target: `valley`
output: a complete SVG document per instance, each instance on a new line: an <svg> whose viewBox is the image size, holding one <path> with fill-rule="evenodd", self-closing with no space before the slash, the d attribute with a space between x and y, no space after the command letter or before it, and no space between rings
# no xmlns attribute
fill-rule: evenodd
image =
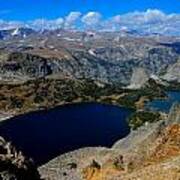
<svg viewBox="0 0 180 180"><path fill-rule="evenodd" d="M151 174L154 168L157 168L157 180L163 179L164 166L168 168L168 177L179 177L179 115L180 69L179 65L180 55L180 37L155 35L143 36L135 34L116 32L73 31L60 29L54 30L47 30L42 32L27 28L0 31L0 134L26 156L33 159L37 166L40 174L44 179L81 180L130 179L137 178L141 175L148 180L152 178L146 171ZM38 144L36 148L31 145Z"/></svg>

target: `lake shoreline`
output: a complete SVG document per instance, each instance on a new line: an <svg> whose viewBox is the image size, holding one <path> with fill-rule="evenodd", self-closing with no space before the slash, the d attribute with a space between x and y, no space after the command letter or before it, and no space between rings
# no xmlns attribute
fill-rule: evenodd
<svg viewBox="0 0 180 180"><path fill-rule="evenodd" d="M83 147L94 146L104 146L109 147L115 142L119 139L126 136L130 132L130 128L126 120L132 112L129 108L119 107L112 105L108 105L96 103L83 103L63 106L61 106L48 110L37 111L26 114L20 115L5 121L1 122L0 127L1 136L12 142L15 145L22 148L23 152L30 157L31 157L36 161L44 161L43 158L54 156L53 154L62 154L69 151ZM36 150L29 144L37 144ZM44 150L43 155L41 152L42 147ZM46 143L45 139L48 139L48 142ZM41 157L38 156L41 154ZM25 138L18 138L23 137Z"/></svg>
<svg viewBox="0 0 180 180"><path fill-rule="evenodd" d="M162 88L157 85L153 84L149 86L142 89L136 90L123 89L121 86L116 85L104 84L100 84L95 81L91 80L83 80L61 79L38 79L36 80L32 80L25 83L16 85L12 84L2 84L0 87L0 98L2 99L0 105L0 110L13 115L23 114L29 112L43 109L47 109L62 105L76 103L90 102L94 102L106 104L110 104L136 109L135 103L144 95L149 100L156 98L165 97Z"/></svg>

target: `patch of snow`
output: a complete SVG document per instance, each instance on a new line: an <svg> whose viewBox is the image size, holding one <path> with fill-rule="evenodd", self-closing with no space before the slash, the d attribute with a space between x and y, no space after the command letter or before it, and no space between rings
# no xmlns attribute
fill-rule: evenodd
<svg viewBox="0 0 180 180"><path fill-rule="evenodd" d="M168 84L165 82L160 78L156 75L152 74L151 73L150 78L156 81L156 83L166 86Z"/></svg>
<svg viewBox="0 0 180 180"><path fill-rule="evenodd" d="M94 56L96 56L96 55L93 49L90 49L89 48L88 53Z"/></svg>
<svg viewBox="0 0 180 180"><path fill-rule="evenodd" d="M23 34L23 38L26 38L27 37L26 34Z"/></svg>
<svg viewBox="0 0 180 180"><path fill-rule="evenodd" d="M13 36L19 35L19 28L17 28L10 34Z"/></svg>
<svg viewBox="0 0 180 180"><path fill-rule="evenodd" d="M62 39L69 41L80 41L80 39L76 39L67 37L65 37Z"/></svg>
<svg viewBox="0 0 180 180"><path fill-rule="evenodd" d="M150 78L156 80L160 80L158 76L154 74L152 74L151 73Z"/></svg>

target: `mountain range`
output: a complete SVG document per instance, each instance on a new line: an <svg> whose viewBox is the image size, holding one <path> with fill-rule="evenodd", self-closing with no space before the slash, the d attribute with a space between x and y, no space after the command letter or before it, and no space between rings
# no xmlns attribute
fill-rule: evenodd
<svg viewBox="0 0 180 180"><path fill-rule="evenodd" d="M68 77L78 79L84 78L96 80L107 83L115 83L129 85L134 68L143 68L149 77L153 75L164 78L169 77L166 73L171 74L177 78L172 80L174 80L179 81L178 68L175 64L179 62L180 48L180 41L179 37L152 35L151 36L133 35L137 32L108 32L86 31L73 31L60 29L54 30L37 31L27 28L19 28L15 29L0 31L1 42L0 45L0 77L3 79L23 79L25 80L45 76L55 76ZM170 70L171 65L176 67L176 71ZM168 81L173 79L171 78L167 78Z"/></svg>

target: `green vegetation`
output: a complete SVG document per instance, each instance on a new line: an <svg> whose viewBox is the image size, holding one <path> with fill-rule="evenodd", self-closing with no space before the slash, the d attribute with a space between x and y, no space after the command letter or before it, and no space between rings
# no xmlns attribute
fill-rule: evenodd
<svg viewBox="0 0 180 180"><path fill-rule="evenodd" d="M11 101L10 108L13 109L17 109L15 108L19 109L22 108L24 101L23 99L18 99L18 97L10 97L10 103Z"/></svg>
<svg viewBox="0 0 180 180"><path fill-rule="evenodd" d="M128 118L128 122L131 128L134 130L141 126L146 122L153 123L151 122L159 121L161 116L160 113L156 112L142 111L137 111Z"/></svg>
<svg viewBox="0 0 180 180"><path fill-rule="evenodd" d="M143 96L150 100L156 98L163 97L164 93L162 89L156 85L151 85L139 90L131 90L123 89L118 85L102 84L98 82L91 80L83 79L85 80L61 79L51 79L39 78L41 79L31 80L23 84L0 84L0 110L12 110L18 113L22 113L34 110L37 110L42 107L50 108L56 106L68 103L93 102L97 102L109 104L113 104L127 107L136 109L136 102Z"/></svg>
<svg viewBox="0 0 180 180"><path fill-rule="evenodd" d="M171 83L170 81L169 86L165 87L166 90L169 90L174 91L172 90L176 91L180 91L180 83L176 81L172 82Z"/></svg>
<svg viewBox="0 0 180 180"><path fill-rule="evenodd" d="M126 92L128 92L127 95L124 96L118 100L118 103L126 107L134 108L134 109L136 108L135 103L142 97L146 97L146 99L151 100L155 99L156 98L165 98L166 96L166 95L162 87L159 86L152 81L149 81L149 85L141 89L137 90L130 90Z"/></svg>

